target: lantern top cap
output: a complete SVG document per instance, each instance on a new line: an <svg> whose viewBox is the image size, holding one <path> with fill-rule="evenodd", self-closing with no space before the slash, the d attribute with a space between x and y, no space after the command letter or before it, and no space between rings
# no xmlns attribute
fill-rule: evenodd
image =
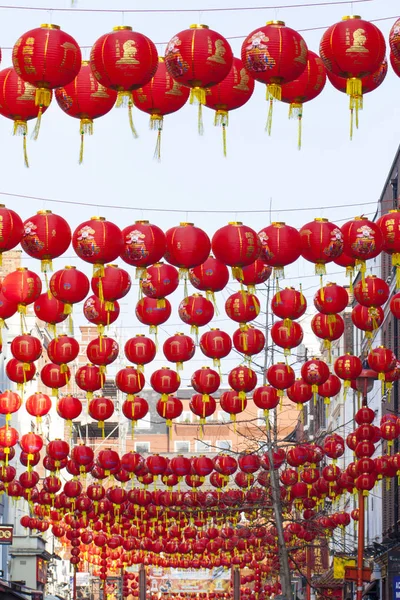
<svg viewBox="0 0 400 600"><path fill-rule="evenodd" d="M52 214L52 211L47 209L43 209L38 211L37 210L37 215L43 215Z"/></svg>
<svg viewBox="0 0 400 600"><path fill-rule="evenodd" d="M22 272L27 271L27 267L18 267L16 270L20 272Z"/></svg>
<svg viewBox="0 0 400 600"><path fill-rule="evenodd" d="M235 222L229 222L228 225L235 226L239 226L243 225L243 223L238 221L233 221Z"/></svg>
<svg viewBox="0 0 400 600"><path fill-rule="evenodd" d="M363 18L359 15L350 15L342 17L342 21L352 20L353 19L359 19Z"/></svg>
<svg viewBox="0 0 400 600"><path fill-rule="evenodd" d="M316 218L313 220L316 222L322 222L324 223L328 222L328 219L320 217Z"/></svg>
<svg viewBox="0 0 400 600"><path fill-rule="evenodd" d="M266 22L267 27L269 25L285 26L285 22L280 20L273 20Z"/></svg>
<svg viewBox="0 0 400 600"><path fill-rule="evenodd" d="M190 29L209 29L209 26L204 24L191 24L190 27Z"/></svg>
<svg viewBox="0 0 400 600"><path fill-rule="evenodd" d="M158 58L158 62L161 63L165 62L165 61L164 57L159 56Z"/></svg>
<svg viewBox="0 0 400 600"><path fill-rule="evenodd" d="M68 265L66 266L65 267L66 270L76 269L76 266Z"/></svg>
<svg viewBox="0 0 400 600"><path fill-rule="evenodd" d="M52 24L50 24L44 23L46 24L42 24L41 23L40 28L46 29L59 30L62 28L58 25Z"/></svg>
<svg viewBox="0 0 400 600"><path fill-rule="evenodd" d="M285 226L285 222L272 222L271 226L272 225L274 227L280 227Z"/></svg>
<svg viewBox="0 0 400 600"><path fill-rule="evenodd" d="M99 216L94 216L89 220L104 221L107 219L105 217Z"/></svg>
<svg viewBox="0 0 400 600"><path fill-rule="evenodd" d="M119 26L115 26L113 27L113 31L124 31L122 30L128 31L132 31L132 27L131 26L127 26L121 25Z"/></svg>
<svg viewBox="0 0 400 600"><path fill-rule="evenodd" d="M89 61L87 60L82 60L81 65L82 66L87 66L89 65Z"/></svg>
<svg viewBox="0 0 400 600"><path fill-rule="evenodd" d="M184 227L189 226L194 226L194 223L188 222L180 222L180 226Z"/></svg>
<svg viewBox="0 0 400 600"><path fill-rule="evenodd" d="M136 337L145 337L145 334L136 334L135 338Z"/></svg>
<svg viewBox="0 0 400 600"><path fill-rule="evenodd" d="M211 328L210 331L219 331L219 328Z"/></svg>
<svg viewBox="0 0 400 600"><path fill-rule="evenodd" d="M135 224L149 224L149 221L147 220L137 220L136 219Z"/></svg>
<svg viewBox="0 0 400 600"><path fill-rule="evenodd" d="M387 212L391 213L399 213L400 211L399 209L392 209ZM4 206L5 205L0 205L0 206Z"/></svg>
<svg viewBox="0 0 400 600"><path fill-rule="evenodd" d="M109 263L111 264L106 264L106 267L109 268L118 268L118 265L117 264L113 264Z"/></svg>

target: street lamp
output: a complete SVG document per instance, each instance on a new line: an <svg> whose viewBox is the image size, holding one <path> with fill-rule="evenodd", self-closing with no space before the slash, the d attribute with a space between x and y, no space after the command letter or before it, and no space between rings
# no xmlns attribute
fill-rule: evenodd
<svg viewBox="0 0 400 600"><path fill-rule="evenodd" d="M356 600L362 600L363 582L363 563L364 553L365 531L365 499L363 490L358 490L358 506L359 510L358 531L357 564ZM367 395L373 388L374 382L377 378L377 373L369 368L363 368L359 376L356 380L356 387L362 396L362 406L367 406ZM364 363L363 367L367 367Z"/></svg>

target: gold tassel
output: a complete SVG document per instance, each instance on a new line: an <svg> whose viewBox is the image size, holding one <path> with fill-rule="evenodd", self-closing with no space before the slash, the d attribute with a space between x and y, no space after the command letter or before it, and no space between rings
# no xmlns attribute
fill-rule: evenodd
<svg viewBox="0 0 400 600"><path fill-rule="evenodd" d="M266 128L268 135L271 135L272 125L273 112L273 108L274 100L281 100L281 88L280 84L273 83L268 85L267 84L266 97L267 101L269 101L269 108L267 121Z"/></svg>
<svg viewBox="0 0 400 600"><path fill-rule="evenodd" d="M301 103L291 103L289 109L289 119L296 118L297 118L298 122L298 149L301 150L302 136L302 124L303 108L303 104Z"/></svg>
<svg viewBox="0 0 400 600"><path fill-rule="evenodd" d="M157 138L156 145L154 153L153 158L159 162L161 161L161 135L163 128L163 116L156 114L152 114L150 118L150 129L154 130L157 129Z"/></svg>
<svg viewBox="0 0 400 600"><path fill-rule="evenodd" d="M359 110L362 110L363 106L362 85L362 80L357 78L351 78L347 80L346 87L346 92L350 97L350 101L349 105L350 109L350 140L353 136L353 131L354 121L355 119L355 125L358 130L359 122Z"/></svg>
<svg viewBox="0 0 400 600"><path fill-rule="evenodd" d="M128 104L128 110L129 124L134 138L137 139L138 135L136 129L134 125L132 112L133 104L132 95L131 92L129 97ZM119 98L120 93L119 91L118 96ZM118 99L117 97L117 101L118 103Z"/></svg>
<svg viewBox="0 0 400 600"><path fill-rule="evenodd" d="M24 163L27 168L29 168L29 164L27 152L27 143L26 138L28 131L27 121L18 120L14 120L13 135L23 135L23 145Z"/></svg>
<svg viewBox="0 0 400 600"><path fill-rule="evenodd" d="M214 125L217 126L222 126L223 149L224 158L227 156L226 127L229 125L229 115L228 111L222 110L218 110L215 112Z"/></svg>
<svg viewBox="0 0 400 600"><path fill-rule="evenodd" d="M39 112L41 111L43 106L47 107L49 106L51 102L52 96L51 90L44 88L38 88L36 89L35 98L35 105L40 107L40 111Z"/></svg>
<svg viewBox="0 0 400 600"><path fill-rule="evenodd" d="M90 119L81 119L80 124L80 134L81 140L80 147L79 160L79 164L83 164L84 148L84 138L85 134L92 135L93 135L93 121Z"/></svg>
<svg viewBox="0 0 400 600"><path fill-rule="evenodd" d="M42 109L42 105L40 105L35 125L31 138L35 141L37 141L39 134L41 124L41 120L43 111Z"/></svg>

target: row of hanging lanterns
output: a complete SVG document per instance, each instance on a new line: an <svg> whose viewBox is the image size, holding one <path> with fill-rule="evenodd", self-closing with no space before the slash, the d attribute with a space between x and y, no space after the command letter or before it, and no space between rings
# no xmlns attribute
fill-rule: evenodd
<svg viewBox="0 0 400 600"><path fill-rule="evenodd" d="M282 21L272 21L250 33L242 43L241 58L234 58L228 40L205 25L193 25L173 36L167 45L164 59L159 57L154 43L145 35L134 31L128 26L119 26L99 38L92 47L89 61L82 61L80 49L75 39L55 25L43 25L22 35L15 44L12 53L13 67L0 71L1 93L1 114L14 121L14 132L24 135L25 161L27 165L26 144L27 120L38 119L33 137L37 137L41 116L50 104L53 90L60 108L69 115L80 120L81 145L80 162L83 158L83 135L93 133L93 120L107 114L116 103L127 105L132 132L136 136L132 115L133 106L149 114L152 127L157 130L156 156L160 157L160 140L164 116L181 109L188 99L199 106L199 132L203 128L201 110L203 105L215 110L215 123L222 126L224 149L226 154L226 128L230 111L240 108L251 98L256 80L266 86L269 109L267 130L271 132L273 102L280 99L290 105L290 115L298 117L301 127L302 105L322 93L327 75L333 85L350 96L351 126L354 117L358 127L358 113L362 106L363 94L374 90L383 82L387 71L386 46L383 35L375 25L353 15L328 28L321 39L320 56L309 50L302 36ZM391 28L389 39L392 68L400 76L399 20Z"/></svg>

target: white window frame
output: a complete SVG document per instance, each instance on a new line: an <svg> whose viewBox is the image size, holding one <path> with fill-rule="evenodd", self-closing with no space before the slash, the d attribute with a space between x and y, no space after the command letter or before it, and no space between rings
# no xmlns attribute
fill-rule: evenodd
<svg viewBox="0 0 400 600"><path fill-rule="evenodd" d="M227 452L232 451L232 441L230 440L217 440L215 444L216 449L220 452ZM229 447L228 448L224 448L219 445L219 444L224 443L228 444Z"/></svg>
<svg viewBox="0 0 400 600"><path fill-rule="evenodd" d="M150 451L150 442L146 441L142 441L144 442L134 442L134 446L135 452L144 453L149 453ZM138 449L139 447L144 445L147 445L148 449L146 450L142 450Z"/></svg>
<svg viewBox="0 0 400 600"><path fill-rule="evenodd" d="M212 445L211 440L195 440L195 452L198 453L208 453L212 452Z"/></svg>
<svg viewBox="0 0 400 600"><path fill-rule="evenodd" d="M191 445L190 440L176 440L178 441L174 441L174 449L175 453L182 454L183 454L187 453L191 451ZM185 449L179 449L178 446L180 444L187 444L187 448Z"/></svg>
<svg viewBox="0 0 400 600"><path fill-rule="evenodd" d="M228 424L231 422L230 415L226 412L221 410L217 412L217 421L220 423L224 423Z"/></svg>
<svg viewBox="0 0 400 600"><path fill-rule="evenodd" d="M184 410L178 418L176 419L175 420L176 423L184 424L185 423L191 423L192 421L192 417L193 413L190 411Z"/></svg>

